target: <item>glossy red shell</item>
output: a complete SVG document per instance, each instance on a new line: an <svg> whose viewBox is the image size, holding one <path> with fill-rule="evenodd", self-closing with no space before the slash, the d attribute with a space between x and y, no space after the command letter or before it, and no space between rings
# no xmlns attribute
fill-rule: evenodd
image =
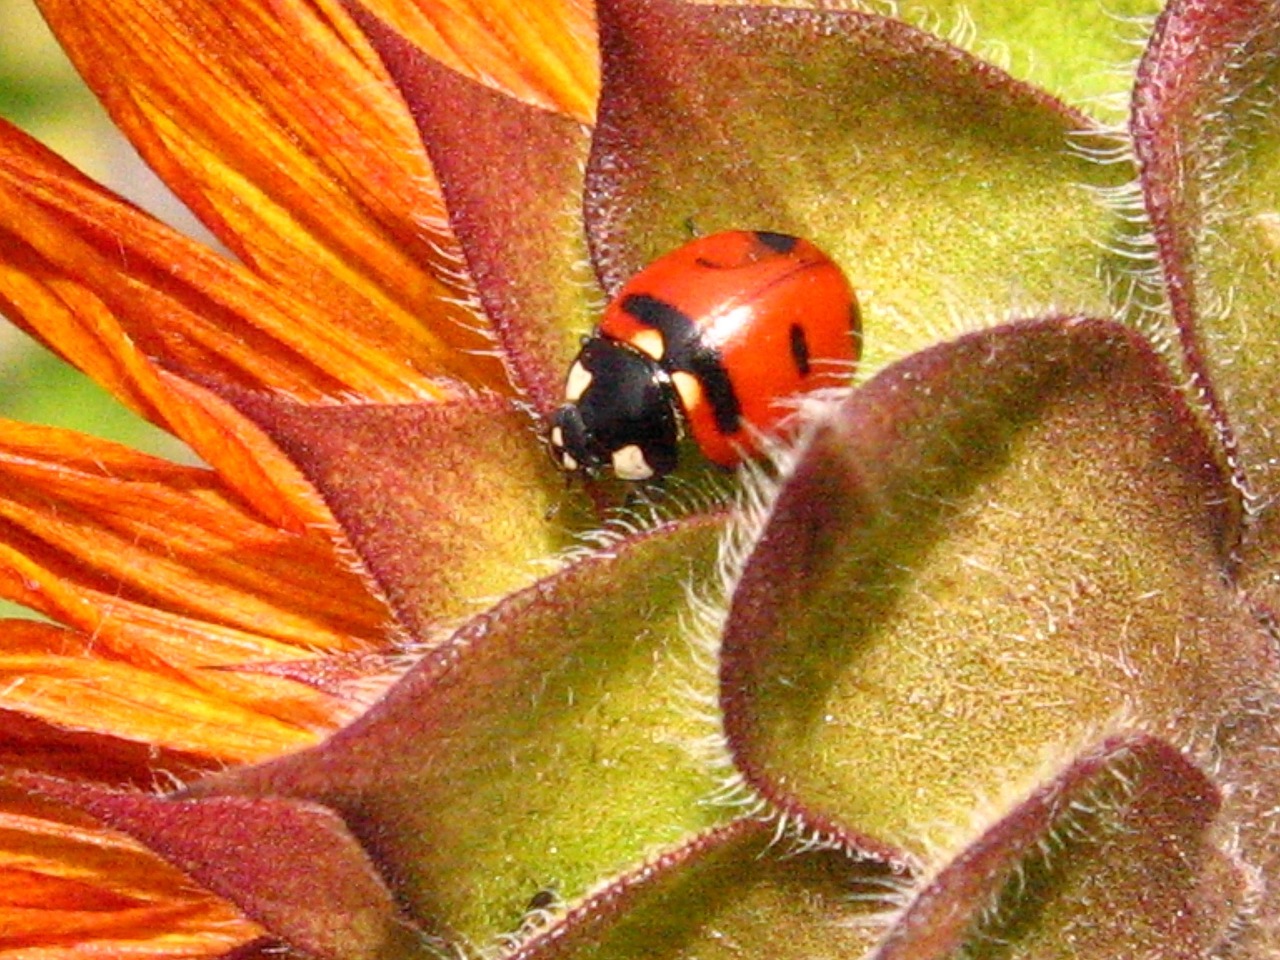
<svg viewBox="0 0 1280 960"><path fill-rule="evenodd" d="M817 390L848 385L861 345L860 313L854 291L840 268L810 241L748 231L730 231L699 238L658 259L628 281L607 308L598 332L643 350L654 341L654 330L624 308L630 296L653 298L679 310L695 325L700 342L718 353L741 408L741 426L731 432L721 431L707 397L683 406L689 430L706 457L726 467L760 452L760 435L774 434L794 410L794 398ZM793 346L797 326L801 330L807 363L801 363Z"/></svg>

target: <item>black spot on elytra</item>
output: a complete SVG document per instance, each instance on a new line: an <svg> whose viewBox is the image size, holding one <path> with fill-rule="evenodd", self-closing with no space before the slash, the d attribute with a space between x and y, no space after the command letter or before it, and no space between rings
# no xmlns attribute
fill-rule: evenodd
<svg viewBox="0 0 1280 960"><path fill-rule="evenodd" d="M717 428L726 435L739 431L742 412L740 403L719 352L706 346L701 340L697 324L686 314L667 302L645 294L630 294L622 299L621 309L640 323L655 329L663 336L664 352L658 363L669 374L679 371L689 372L698 379L711 406Z"/></svg>
<svg viewBox="0 0 1280 960"><path fill-rule="evenodd" d="M772 250L784 254L788 253L798 244L798 238L790 235L767 231L755 231L754 234L759 241Z"/></svg>
<svg viewBox="0 0 1280 960"><path fill-rule="evenodd" d="M798 324L793 323L790 327L789 335L791 356L799 373L803 376L807 376L810 371L810 352L809 347L804 329Z"/></svg>

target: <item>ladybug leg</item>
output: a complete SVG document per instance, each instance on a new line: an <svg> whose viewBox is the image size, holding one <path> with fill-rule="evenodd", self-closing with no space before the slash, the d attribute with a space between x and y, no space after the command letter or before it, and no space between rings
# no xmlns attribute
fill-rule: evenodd
<svg viewBox="0 0 1280 960"><path fill-rule="evenodd" d="M632 485L627 491L622 505L624 510L635 512L647 502L647 497L638 489Z"/></svg>
<svg viewBox="0 0 1280 960"><path fill-rule="evenodd" d="M665 475L630 484L623 505L624 509L635 511L646 506L651 506L661 502L667 498L668 491Z"/></svg>

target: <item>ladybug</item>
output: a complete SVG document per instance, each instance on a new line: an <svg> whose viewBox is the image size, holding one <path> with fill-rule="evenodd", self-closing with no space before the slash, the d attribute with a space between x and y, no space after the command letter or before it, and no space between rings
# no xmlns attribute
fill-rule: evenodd
<svg viewBox="0 0 1280 960"><path fill-rule="evenodd" d="M708 459L726 468L760 452L762 439L779 428L795 407L787 401L819 389L846 385L861 348L861 325L857 298L840 268L811 242L785 234L761 231L729 231L698 238L654 261L624 285L570 367L565 384L565 403L550 417L549 442L552 454L563 469L594 475L609 470L620 479L635 481L661 478L677 467L679 441L687 430Z"/></svg>

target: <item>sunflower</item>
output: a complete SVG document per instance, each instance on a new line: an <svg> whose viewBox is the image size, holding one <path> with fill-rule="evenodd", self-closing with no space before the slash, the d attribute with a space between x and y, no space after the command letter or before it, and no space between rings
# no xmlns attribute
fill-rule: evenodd
<svg viewBox="0 0 1280 960"><path fill-rule="evenodd" d="M11 321L189 447L201 465L179 465L57 429L0 423L0 593L43 617L0 622L0 948L15 956L632 957L1268 956L1276 949L1276 521L1275 144L1280 7L1245 1L1091 4L839 8L621 0L472 5L462 1L41 3L42 13L113 120L226 249L214 252L128 205L9 124L0 125L0 305ZM543 439L577 343L625 280L690 235L760 229L811 237L846 268L864 315L864 361L849 389L799 410L802 430L733 474L690 456L665 486L562 477Z"/></svg>

